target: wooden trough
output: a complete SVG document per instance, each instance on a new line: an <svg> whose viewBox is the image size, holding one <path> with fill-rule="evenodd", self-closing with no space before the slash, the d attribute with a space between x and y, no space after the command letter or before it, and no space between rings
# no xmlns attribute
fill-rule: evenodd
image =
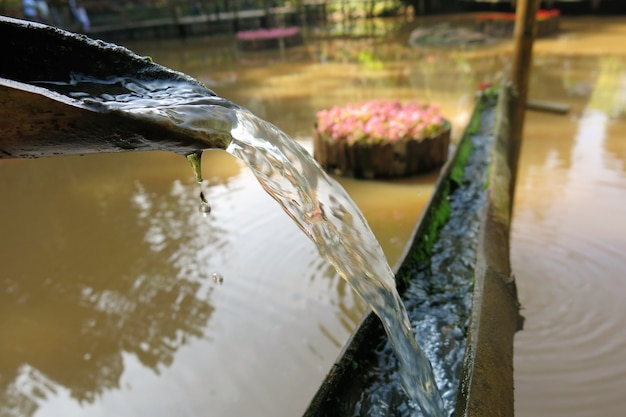
<svg viewBox="0 0 626 417"><path fill-rule="evenodd" d="M215 131L209 135L180 127L172 123L160 123L104 109L96 105L87 105L79 100L53 91L51 83L71 79L72 74L77 73L97 79L117 77L129 77L140 80L168 80L182 83L208 97L216 97L215 93L191 77L156 64L146 57L141 57L124 48L41 24L0 16L0 54L3 58L0 63L0 158L32 157L137 150L168 150L183 154L200 149L215 148L225 149L230 140L229 132Z"/></svg>
<svg viewBox="0 0 626 417"><path fill-rule="evenodd" d="M460 221L455 212L454 194L468 187L484 190L483 201L478 214L478 235L471 247L459 245L475 255L472 264L459 288L470 288L471 302L463 327L463 358L457 369L451 368L457 381L454 392L447 392L448 403L454 410L454 416L513 416L513 335L522 325L514 280L509 262L509 233L514 175L511 170L516 150L510 140L508 127L509 103L508 88L502 88L496 105L494 98L482 96L463 137L453 156L444 169L433 195L416 228L401 260L395 269L398 288L410 311L411 298L417 292L410 287L428 288L428 296L443 304L436 282L428 282L426 271L433 267L436 248L444 237L447 223ZM366 394L374 392L371 386L376 383L374 375L380 372L381 363L389 362L389 358L381 358L380 354L386 342L386 337L378 318L372 312L362 322L327 375L305 413L305 417L335 417L368 415ZM476 163L486 172L478 185L466 179L464 171L476 169ZM460 343L458 334L449 337L444 334L438 341L439 351L448 349L454 343ZM477 143L490 139L487 150L482 156L474 154ZM393 409L401 406L392 404L388 415L407 415ZM447 364L437 364L443 358L431 357L434 369ZM412 317L413 326L421 319ZM431 353L438 354L436 348Z"/></svg>

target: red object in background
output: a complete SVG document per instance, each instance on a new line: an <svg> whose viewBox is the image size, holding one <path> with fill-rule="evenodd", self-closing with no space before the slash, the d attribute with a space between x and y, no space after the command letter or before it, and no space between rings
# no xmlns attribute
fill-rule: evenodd
<svg viewBox="0 0 626 417"><path fill-rule="evenodd" d="M480 14L477 18L478 21L490 21L494 20L507 21L515 21L515 13L503 13L493 12L491 13L486 13ZM538 11L536 16L538 20L542 20L556 17L560 16L560 11L557 9L545 10L543 9Z"/></svg>

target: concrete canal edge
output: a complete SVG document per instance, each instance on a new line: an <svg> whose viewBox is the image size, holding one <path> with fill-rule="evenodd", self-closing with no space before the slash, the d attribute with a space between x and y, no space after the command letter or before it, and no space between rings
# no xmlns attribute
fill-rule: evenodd
<svg viewBox="0 0 626 417"><path fill-rule="evenodd" d="M484 185L487 189L487 200L481 216L480 238L476 250L477 254L471 315L466 336L466 347L457 396L454 417L481 416L514 416L513 337L522 324L514 279L510 266L509 239L517 150L517 145L510 141L509 121L511 88L500 87L493 126L495 138L490 154L488 179ZM304 417L330 417L353 416L356 404L367 385L363 378L363 366L374 357L372 353L380 337L385 337L378 318L371 312L364 319L346 345L305 412ZM446 205L451 183L455 181L455 171L462 170L468 153L466 136L470 136L481 119L482 109L486 102L484 94L477 104L472 118L456 151L443 170L432 197L416 227L401 259L395 268L399 291L404 292L406 272L429 253L423 242L431 240L440 225L446 222Z"/></svg>
<svg viewBox="0 0 626 417"><path fill-rule="evenodd" d="M510 232L515 174L517 163L517 145L511 141L509 118L511 103L510 87L506 86L500 90L495 125L495 141L492 153L488 189L488 199L483 214L481 234L477 251L477 260L471 319L467 335L467 346L454 417L483 416L514 416L513 342L514 334L523 327L523 319L519 313L520 306L517 297L516 286L510 263Z"/></svg>

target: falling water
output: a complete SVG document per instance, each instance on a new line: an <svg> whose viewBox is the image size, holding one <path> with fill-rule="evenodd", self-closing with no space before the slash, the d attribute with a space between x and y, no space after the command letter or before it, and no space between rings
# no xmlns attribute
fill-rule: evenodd
<svg viewBox="0 0 626 417"><path fill-rule="evenodd" d="M200 187L200 198L199 211L205 218L209 215L211 211L211 207L210 203L205 199L204 193L201 187L203 182L201 165L202 151L197 151L191 153L187 155L187 159L192 167L196 180Z"/></svg>
<svg viewBox="0 0 626 417"><path fill-rule="evenodd" d="M207 90L199 86L179 81L151 81L120 78L98 80L74 74L69 82L46 82L40 84L79 101L82 106L124 112L127 116L147 119L160 123L173 123L181 127L211 134L228 134L233 138L226 151L247 163L264 189L275 199L300 228L317 246L322 257L330 262L380 318L399 362L400 373L404 388L409 397L417 403L425 417L440 417L444 415L442 402L433 374L431 364L415 340L405 308L396 290L394 275L381 248L360 211L342 187L322 170L305 149L273 125L258 118L246 110L222 98L207 94ZM193 166L197 180L201 182L200 151L187 156ZM208 204L201 196L201 212L204 203Z"/></svg>

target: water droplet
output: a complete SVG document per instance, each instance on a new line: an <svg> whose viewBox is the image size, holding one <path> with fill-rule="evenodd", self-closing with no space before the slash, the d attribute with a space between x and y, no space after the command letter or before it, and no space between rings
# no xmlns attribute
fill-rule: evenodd
<svg viewBox="0 0 626 417"><path fill-rule="evenodd" d="M211 205L205 202L201 202L199 206L199 211L202 215L203 217L207 217L209 216L211 212Z"/></svg>
<svg viewBox="0 0 626 417"><path fill-rule="evenodd" d="M203 216L204 217L208 217L211 212L211 208L212 209L210 204L206 199L202 191L200 193L200 199L201 201L199 207L199 211Z"/></svg>
<svg viewBox="0 0 626 417"><path fill-rule="evenodd" d="M215 272L211 274L211 277L214 283L215 283L218 285L222 285L223 281L223 276L220 274Z"/></svg>

